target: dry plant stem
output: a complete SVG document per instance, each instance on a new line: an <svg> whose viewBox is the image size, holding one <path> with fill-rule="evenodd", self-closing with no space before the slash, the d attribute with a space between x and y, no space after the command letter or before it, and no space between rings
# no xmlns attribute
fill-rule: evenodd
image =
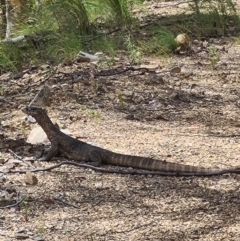
<svg viewBox="0 0 240 241"><path fill-rule="evenodd" d="M124 73L128 71L142 71L142 73L156 73L156 71L145 67L136 68L134 67L129 67L125 69L124 70L113 73L106 73L106 71L101 71L94 75L95 78L101 76L109 76L118 75ZM165 70L160 72L157 74L162 73L167 73L171 71L169 70Z"/></svg>
<svg viewBox="0 0 240 241"><path fill-rule="evenodd" d="M15 203L16 204L9 205L2 207L0 207L0 209L4 209L14 207L18 205L24 201L25 199L26 198L22 198L22 199Z"/></svg>
<svg viewBox="0 0 240 241"><path fill-rule="evenodd" d="M129 67L125 69L120 71L116 71L116 69L105 70L103 71L99 71L98 73L94 74L94 78L95 78L103 76L110 76L119 75L129 71L142 71L142 73L156 73L155 70L152 70L145 67L136 68L134 67ZM164 71L158 72L161 73L166 73L171 71L169 70ZM67 74L64 72L59 71L57 72L65 75ZM114 70L114 72L108 73L109 71L113 71Z"/></svg>
<svg viewBox="0 0 240 241"><path fill-rule="evenodd" d="M18 170L14 171L14 170L9 171L9 173L18 173L23 174L29 171L34 172L46 171L50 171L63 165L70 165L80 167L89 168L96 171L104 173L110 173L134 175L149 175L170 176L193 176L192 174L193 173L183 173L185 174L180 173L180 174L172 172L159 172L149 171L129 170L129 171L114 169L108 169L97 167L91 165L78 163L70 161L64 161L57 164L47 168L40 168L29 170ZM215 176L220 175L233 173L234 174L240 174L240 169L236 168L231 169L219 171L215 173L210 173L206 174L196 173L194 176L203 176L201 177L210 176ZM6 173L1 171L0 171L0 173Z"/></svg>
<svg viewBox="0 0 240 241"><path fill-rule="evenodd" d="M101 71L99 73L95 74L94 78L95 77L104 76L109 76L118 75L124 73L128 71L137 71L150 72L154 72L155 74L155 71L150 70L147 68L138 68L131 67L124 69L124 70L113 73L108 73Z"/></svg>
<svg viewBox="0 0 240 241"><path fill-rule="evenodd" d="M71 204L62 200L58 198L55 198L53 199L59 203L70 206L71 207L73 207L78 209L81 208L73 204Z"/></svg>
<svg viewBox="0 0 240 241"><path fill-rule="evenodd" d="M27 165L32 168L36 168L34 166L29 163L25 161L19 156L10 149L9 148L9 152L19 160L26 164Z"/></svg>

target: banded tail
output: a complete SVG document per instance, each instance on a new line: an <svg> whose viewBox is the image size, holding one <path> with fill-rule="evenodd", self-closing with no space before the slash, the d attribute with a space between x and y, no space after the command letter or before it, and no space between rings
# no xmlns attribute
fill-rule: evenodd
<svg viewBox="0 0 240 241"><path fill-rule="evenodd" d="M126 155L115 153L111 153L109 158L108 159L107 163L119 166L136 168L138 169L142 169L155 172L159 172L166 173L167 176L170 172L177 176L208 176L219 175L227 173L240 173L240 168L238 167L226 169L216 169L206 168L195 166L175 163L163 161L155 159L137 156Z"/></svg>

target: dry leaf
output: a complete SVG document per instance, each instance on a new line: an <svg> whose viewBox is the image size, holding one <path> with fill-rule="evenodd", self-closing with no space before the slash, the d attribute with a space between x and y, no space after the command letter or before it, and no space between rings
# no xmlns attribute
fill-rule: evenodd
<svg viewBox="0 0 240 241"><path fill-rule="evenodd" d="M181 72L181 68L179 66L175 66L177 67L172 68L170 72L173 73L180 73Z"/></svg>

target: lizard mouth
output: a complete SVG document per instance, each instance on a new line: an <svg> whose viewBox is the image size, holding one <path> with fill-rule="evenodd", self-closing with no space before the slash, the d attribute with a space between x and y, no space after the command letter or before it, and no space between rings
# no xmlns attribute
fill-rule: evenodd
<svg viewBox="0 0 240 241"><path fill-rule="evenodd" d="M22 109L22 112L29 115L37 114L37 111L41 108L31 107L26 107Z"/></svg>

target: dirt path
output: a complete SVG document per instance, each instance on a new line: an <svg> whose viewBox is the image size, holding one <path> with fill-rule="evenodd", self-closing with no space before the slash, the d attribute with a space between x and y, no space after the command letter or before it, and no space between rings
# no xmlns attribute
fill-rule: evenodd
<svg viewBox="0 0 240 241"><path fill-rule="evenodd" d="M3 184L2 188L9 184L29 200L25 203L22 203L20 208L13 208L1 211L2 223L1 233L2 237L13 237L17 231L24 230L29 236L29 241L36 235L43 236L47 240L190 240L194 239L205 240L238 240L239 234L239 176L233 175L227 175L209 178L173 178L150 176L149 177L97 173L91 170L63 167L53 172L37 173L39 183L33 187L24 185L24 175L7 174L7 182ZM115 151L140 155L151 156L181 163L186 163L211 167L222 167L239 164L238 139L228 138L210 137L206 135L204 126L198 125L181 125L177 122L163 122L143 123L124 120L123 116L110 111L101 113L103 119L101 124L90 121L83 123L75 123L75 127L90 142Z"/></svg>
<svg viewBox="0 0 240 241"><path fill-rule="evenodd" d="M31 125L25 121L26 116L19 109L28 104L40 88L46 75L50 72L47 65L39 69L27 70L18 76L8 73L0 76L0 171L6 171L0 178L0 207L14 203L18 196L26 198L20 205L0 210L0 240L16 240L16 236L36 241L69 240L165 240L240 240L239 175L226 175L208 178L190 178L147 176L136 176L113 174L102 174L89 169L81 169L65 166L50 172L37 173L38 184L34 186L26 185L23 174L12 174L7 172L11 169L26 169L25 164L10 155L9 148L23 158L34 159L36 155L40 155L44 148L41 144L33 146L24 143L35 124ZM143 64L147 67L154 67L152 72L130 71L120 75L111 75L104 77L93 78L94 74L104 69L94 64L79 64L75 63L71 66L60 65L56 67L55 74L46 80L52 91L53 105L48 108L50 117L73 136L98 146L120 153L152 157L169 161L206 167L223 168L239 165L240 110L239 72L240 50L228 38L219 40L208 40L207 47L198 52L188 56L176 56L164 62L158 58L146 59ZM208 49L211 45L217 49L219 56L216 66L210 65ZM123 57L118 64L120 70L129 67ZM180 67L181 73L171 73L175 65ZM54 165L57 161L50 163L40 163L45 167Z"/></svg>

